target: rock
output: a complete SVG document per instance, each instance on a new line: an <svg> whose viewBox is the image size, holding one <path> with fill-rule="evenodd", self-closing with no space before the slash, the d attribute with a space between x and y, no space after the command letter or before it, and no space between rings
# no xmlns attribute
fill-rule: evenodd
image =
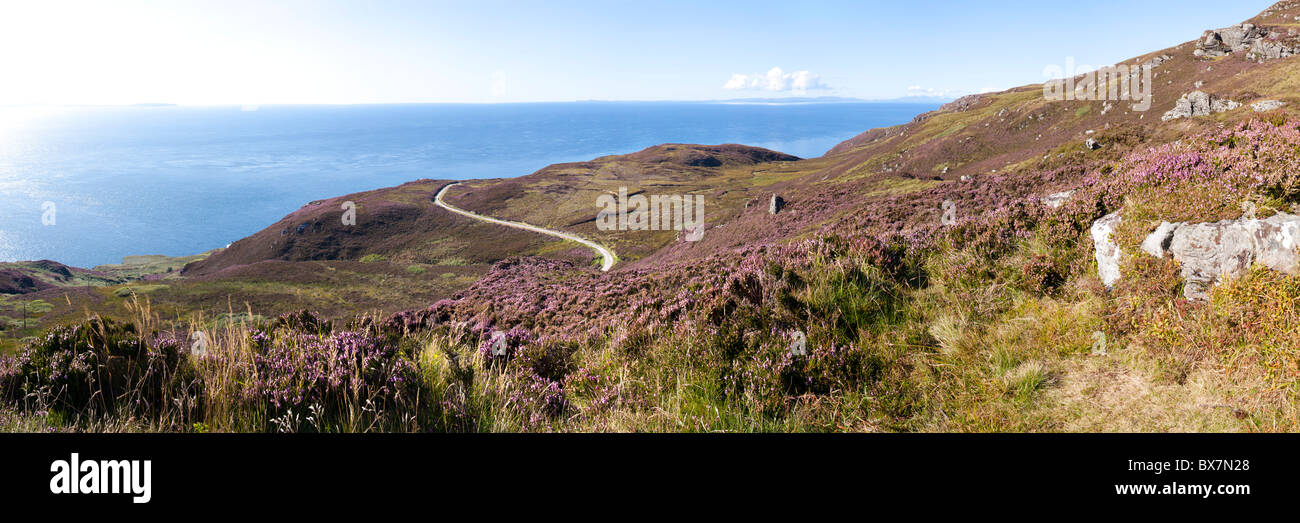
<svg viewBox="0 0 1300 523"><path fill-rule="evenodd" d="M964 96L941 106L939 110L944 111L960 112L968 109L983 100L984 96L980 94L974 94L970 95Z"/></svg>
<svg viewBox="0 0 1300 523"><path fill-rule="evenodd" d="M1300 216L1284 213L1278 213L1266 219L1249 219L1227 220L1211 223L1188 224L1164 222L1142 242L1142 250L1154 256L1162 258L1166 252L1180 263L1184 286L1184 297L1193 300L1208 299L1210 287L1225 279L1244 275L1254 263L1288 274L1300 274L1300 256L1297 252L1300 238ZM1103 244L1097 241L1100 220L1092 226L1100 273L1103 265Z"/></svg>
<svg viewBox="0 0 1300 523"><path fill-rule="evenodd" d="M1179 118L1210 115L1208 114L1227 111L1238 107L1242 104L1231 100L1219 98L1199 90L1186 93L1177 100L1175 107L1162 116L1162 121L1166 121Z"/></svg>
<svg viewBox="0 0 1300 523"><path fill-rule="evenodd" d="M1175 231L1169 249L1174 258L1181 264L1185 298L1194 300L1207 298L1209 288L1223 277L1244 274L1250 266L1253 256L1253 246L1249 232L1237 222L1225 220L1220 222L1185 225Z"/></svg>
<svg viewBox="0 0 1300 523"><path fill-rule="evenodd" d="M1058 208L1068 200L1074 191L1070 190L1051 194L1040 199L1040 202L1051 208Z"/></svg>
<svg viewBox="0 0 1300 523"><path fill-rule="evenodd" d="M1153 68L1157 67L1161 65L1165 62L1173 58L1173 57L1167 54L1163 54L1152 58L1141 65L1148 65Z"/></svg>
<svg viewBox="0 0 1300 523"><path fill-rule="evenodd" d="M1085 143L1085 147L1090 150L1097 150L1102 146L1093 138L1088 138Z"/></svg>
<svg viewBox="0 0 1300 523"><path fill-rule="evenodd" d="M1177 223L1162 222L1157 229L1145 238L1141 245L1141 249L1145 252L1157 258L1163 258L1165 253L1169 248L1174 233L1176 229L1183 225L1181 222Z"/></svg>
<svg viewBox="0 0 1300 523"><path fill-rule="evenodd" d="M773 215L777 214L784 206L785 202L782 197L774 194L771 197L769 205L769 213Z"/></svg>
<svg viewBox="0 0 1300 523"><path fill-rule="evenodd" d="M1269 33L1256 27L1252 24L1247 23L1237 26L1214 30L1206 31L1203 38L1197 45L1197 49L1203 51L1203 55L1215 57L1222 56L1235 52L1242 52L1251 49L1257 42L1266 37Z"/></svg>
<svg viewBox="0 0 1300 523"><path fill-rule="evenodd" d="M1293 275L1300 273L1300 255L1297 251L1297 244L1300 240L1300 216L1284 213L1278 213L1266 219L1251 221L1250 228L1255 245L1255 256L1258 263L1274 270Z"/></svg>
<svg viewBox="0 0 1300 523"><path fill-rule="evenodd" d="M1287 103L1276 100L1264 100L1262 101L1256 102L1251 105L1252 109L1256 112L1263 112L1270 111L1281 108L1283 106Z"/></svg>
<svg viewBox="0 0 1300 523"><path fill-rule="evenodd" d="M1094 242L1095 255L1098 265L1098 274L1107 288L1112 287L1120 278L1119 264L1122 253L1112 236L1116 227L1121 221L1121 215L1116 212L1107 215L1095 221L1091 227L1090 232Z"/></svg>
<svg viewBox="0 0 1300 523"><path fill-rule="evenodd" d="M1281 35L1248 23L1237 26L1215 30L1206 31L1194 50L1193 55L1199 57L1216 57L1245 52L1248 60L1263 60L1289 57L1300 53L1300 46L1290 45L1279 40Z"/></svg>
<svg viewBox="0 0 1300 523"><path fill-rule="evenodd" d="M1289 46L1279 42L1261 39L1255 43L1247 53L1246 58L1254 60L1263 60L1283 58L1287 58L1300 53L1300 47Z"/></svg>

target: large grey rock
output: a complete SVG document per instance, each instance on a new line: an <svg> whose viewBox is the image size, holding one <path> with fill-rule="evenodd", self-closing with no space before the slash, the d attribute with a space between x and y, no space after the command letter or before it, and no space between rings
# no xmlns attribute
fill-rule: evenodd
<svg viewBox="0 0 1300 523"><path fill-rule="evenodd" d="M1197 43L1192 55L1199 57L1217 57L1235 53L1244 53L1248 59L1259 60L1286 58L1300 53L1300 45L1296 45L1294 41L1283 41L1283 35L1246 23L1240 25L1221 29L1206 31L1201 39Z"/></svg>
<svg viewBox="0 0 1300 523"><path fill-rule="evenodd" d="M1203 116L1214 113L1227 111L1238 107L1242 104L1231 100L1219 98L1199 90L1186 93L1177 100L1175 107L1162 116L1163 121L1186 117Z"/></svg>
<svg viewBox="0 0 1300 523"><path fill-rule="evenodd" d="M1122 254L1120 249L1113 239L1113 234L1117 225L1121 222L1121 215L1117 212L1107 215L1095 221L1091 227L1090 232L1094 242L1095 258L1098 265L1098 272L1102 281L1108 288L1113 286L1120 278L1119 264Z"/></svg>
<svg viewBox="0 0 1300 523"><path fill-rule="evenodd" d="M1300 47L1288 45L1280 42L1262 39L1259 39L1246 54L1247 58L1254 60L1265 60L1283 58L1287 58L1300 53Z"/></svg>
<svg viewBox="0 0 1300 523"><path fill-rule="evenodd" d="M1207 298L1210 287L1225 277L1243 274L1248 270L1253 259L1253 244L1250 233L1237 222L1227 220L1214 223L1191 224L1180 227L1174 232L1169 251L1180 264L1184 285L1184 296L1193 300Z"/></svg>
<svg viewBox="0 0 1300 523"><path fill-rule="evenodd" d="M1293 275L1300 273L1300 256L1297 252L1297 243L1300 239L1300 216L1283 213L1278 213L1266 219L1260 220L1252 220L1247 224L1254 240L1256 262L1271 269Z"/></svg>
<svg viewBox="0 0 1300 523"><path fill-rule="evenodd" d="M1184 286L1184 297L1195 300L1207 299L1212 286L1225 279L1244 275L1254 263L1289 274L1300 274L1300 256L1297 252L1297 242L1300 238L1300 216L1280 212L1266 219L1243 219L1195 224L1163 224L1143 242L1143 250L1161 258L1166 251L1180 263ZM1165 234L1170 236L1166 247L1154 248L1159 240L1152 239ZM1149 242L1153 248L1148 250Z"/></svg>
<svg viewBox="0 0 1300 523"><path fill-rule="evenodd" d="M1275 110L1285 105L1285 102L1274 100L1261 100L1263 101L1256 102L1251 105L1252 109L1256 112L1263 112Z"/></svg>
<svg viewBox="0 0 1300 523"><path fill-rule="evenodd" d="M1256 42L1268 36L1268 32L1256 27L1252 24L1245 23L1238 26L1206 31L1202 40L1197 43L1197 49L1203 52L1199 55L1216 57L1236 52L1242 52L1251 49Z"/></svg>
<svg viewBox="0 0 1300 523"><path fill-rule="evenodd" d="M1266 219L1245 218L1208 223L1191 224L1163 222L1141 243L1141 251L1161 259L1167 254L1180 263L1186 299L1205 300L1212 286L1226 279L1242 276L1255 264L1292 275L1300 275L1300 215L1278 213ZM1122 254L1112 235L1121 218L1119 213L1112 213L1094 222L1091 229L1099 275L1108 288L1120 279L1119 266Z"/></svg>

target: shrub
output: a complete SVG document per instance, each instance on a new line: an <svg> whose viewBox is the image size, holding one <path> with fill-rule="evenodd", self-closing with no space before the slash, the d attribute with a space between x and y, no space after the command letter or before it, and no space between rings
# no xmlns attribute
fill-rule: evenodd
<svg viewBox="0 0 1300 523"><path fill-rule="evenodd" d="M176 400L195 409L199 402L196 371L184 355L182 347L174 338L155 336L148 341L131 325L94 317L80 324L53 328L27 346L9 366L8 377L3 378L5 393L12 399L35 393L51 410L92 417L125 413L129 415L157 416Z"/></svg>
<svg viewBox="0 0 1300 523"><path fill-rule="evenodd" d="M241 391L241 400L248 409L263 410L268 420L290 413L314 412L317 430L325 430L345 421L352 424L348 429L366 429L372 424L390 421L397 407L415 408L420 385L418 368L395 345L365 334L351 331L341 331L326 335L280 332L271 340L259 339L259 333L254 333L253 353L247 367L248 375Z"/></svg>

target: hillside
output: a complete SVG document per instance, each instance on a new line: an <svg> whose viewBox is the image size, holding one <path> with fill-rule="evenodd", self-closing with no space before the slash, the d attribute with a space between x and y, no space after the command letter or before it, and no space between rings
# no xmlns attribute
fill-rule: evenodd
<svg viewBox="0 0 1300 523"><path fill-rule="evenodd" d="M271 430L288 409L328 403L337 430L367 426L391 430L835 431L1293 431L1299 429L1300 359L1300 255L1294 237L1300 230L1300 117L1300 2L1283 1L1242 24L1210 29L1185 43L1124 61L1152 71L1151 107L1138 111L1131 100L1049 100L1041 84L963 98L900 126L866 131L816 158L803 159L748 146L667 144L628 154L552 166L519 178L467 181L448 190L447 203L480 214L577 234L615 250L620 263L600 272L591 251L570 242L478 221L436 207L432 197L449 182L427 180L315 202L137 294L140 283L77 291L14 280L33 297L65 296L48 315L50 326L88 309L132 322L131 333L162 332L149 342L174 350L197 328L216 333L212 357L194 371L210 390L264 386L206 399L209 410L167 414L232 430ZM705 209L703 237L691 242L676 230L601 230L601 197L628 195L702 195ZM301 389L266 372L271 359L295 377L319 376L311 363L345 348L377 363L369 375ZM25 356L70 350L54 337ZM362 393L385 408L355 414ZM356 224L344 221L345 201L356 205ZM10 371L9 387L37 374ZM774 214L773 195L785 202Z"/></svg>

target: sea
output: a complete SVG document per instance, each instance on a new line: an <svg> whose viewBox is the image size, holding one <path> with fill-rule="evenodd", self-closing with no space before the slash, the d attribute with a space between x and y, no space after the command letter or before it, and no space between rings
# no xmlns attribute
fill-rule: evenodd
<svg viewBox="0 0 1300 523"><path fill-rule="evenodd" d="M570 102L566 103L226 106L0 107L0 261L50 259L81 268L120 262L124 256L141 254L190 255L217 248L261 230L310 201L395 185L420 178L445 179L505 178L526 175L548 165L632 152L660 143L738 143L768 148L806 158L819 156L838 143L871 128L901 124L939 104L897 103Z"/></svg>

